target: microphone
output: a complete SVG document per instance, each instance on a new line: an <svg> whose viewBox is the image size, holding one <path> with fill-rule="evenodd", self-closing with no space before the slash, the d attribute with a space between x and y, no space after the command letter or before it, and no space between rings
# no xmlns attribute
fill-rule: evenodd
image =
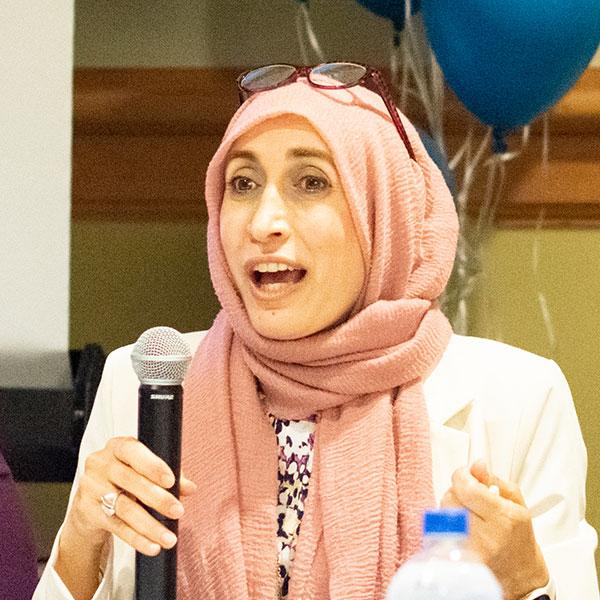
<svg viewBox="0 0 600 600"><path fill-rule="evenodd" d="M134 346L131 356L133 367L140 381L138 397L138 439L154 453L166 462L175 475L175 484L169 491L179 498L180 463L181 455L181 431L183 390L181 385L191 358L190 348L180 333L169 327L154 327L144 332ZM163 550L156 556L152 557L136 552L135 586L135 600L176 600L177 544L171 549ZM145 506L149 513L177 536L178 530L178 521L167 517L150 508Z"/></svg>

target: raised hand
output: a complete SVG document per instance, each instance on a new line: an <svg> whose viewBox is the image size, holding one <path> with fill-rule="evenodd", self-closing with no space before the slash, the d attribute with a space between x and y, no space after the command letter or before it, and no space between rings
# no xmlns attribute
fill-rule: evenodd
<svg viewBox="0 0 600 600"><path fill-rule="evenodd" d="M518 487L513 483L502 480L489 472L483 462L479 461L468 467L455 470L452 479L452 485L442 499L441 505L467 508L470 512L470 542L482 559L492 570L502 585L506 600L518 600L534 589L546 585L549 579L549 575L545 562L535 538L532 523L532 518Z"/></svg>

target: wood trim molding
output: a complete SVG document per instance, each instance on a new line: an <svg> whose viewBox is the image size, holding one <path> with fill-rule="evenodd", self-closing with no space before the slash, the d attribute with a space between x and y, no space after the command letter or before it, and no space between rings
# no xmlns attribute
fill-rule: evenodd
<svg viewBox="0 0 600 600"><path fill-rule="evenodd" d="M148 219L207 218L202 198L205 170L238 103L235 81L239 69L98 69L78 68L74 74L73 168L72 189L74 219L97 218L115 220ZM573 88L549 113L550 146L548 164L542 164L542 128L539 120L532 126L530 140L518 159L508 164L504 196L498 212L498 224L502 226L530 226L538 221L541 213L546 226L599 226L600 220L600 69L588 69ZM483 130L452 94L448 92L445 110L445 126L450 150L459 146L468 127ZM477 182L472 197L480 196L482 183ZM516 137L509 143L518 144Z"/></svg>

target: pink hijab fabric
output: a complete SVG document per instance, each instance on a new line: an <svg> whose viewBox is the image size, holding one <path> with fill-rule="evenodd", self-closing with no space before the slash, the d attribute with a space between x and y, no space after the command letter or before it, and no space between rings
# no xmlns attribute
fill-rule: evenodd
<svg viewBox="0 0 600 600"><path fill-rule="evenodd" d="M458 225L451 196L437 167L428 156L413 126L403 117L417 160L412 162L380 98L362 87L332 91L318 90L301 81L250 97L234 116L208 169L206 180L209 266L222 309L195 355L185 385L182 470L199 485L199 492L184 501L186 512L180 524L178 599L272 599L278 597L276 522L278 450L276 437L267 415L298 419L317 413L314 466L291 575L289 599L382 599L394 571L420 546L422 510L434 504L429 429L422 383L441 357L451 336L451 327L436 303L447 282L454 258ZM332 153L350 208L366 264L366 283L350 317L341 325L298 340L279 341L262 337L253 328L232 280L220 241L219 218L227 154L235 140L261 122L285 113L304 117L322 137ZM262 402L257 394L257 379L267 397Z"/></svg>

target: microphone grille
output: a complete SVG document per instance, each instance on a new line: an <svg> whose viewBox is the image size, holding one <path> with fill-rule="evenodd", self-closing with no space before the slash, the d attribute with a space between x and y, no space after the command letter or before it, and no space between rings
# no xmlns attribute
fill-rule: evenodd
<svg viewBox="0 0 600 600"><path fill-rule="evenodd" d="M164 326L150 328L142 333L134 346L131 356L134 370L142 384L155 385L180 385L184 378L191 359L191 352L189 346L181 334L175 329Z"/></svg>

